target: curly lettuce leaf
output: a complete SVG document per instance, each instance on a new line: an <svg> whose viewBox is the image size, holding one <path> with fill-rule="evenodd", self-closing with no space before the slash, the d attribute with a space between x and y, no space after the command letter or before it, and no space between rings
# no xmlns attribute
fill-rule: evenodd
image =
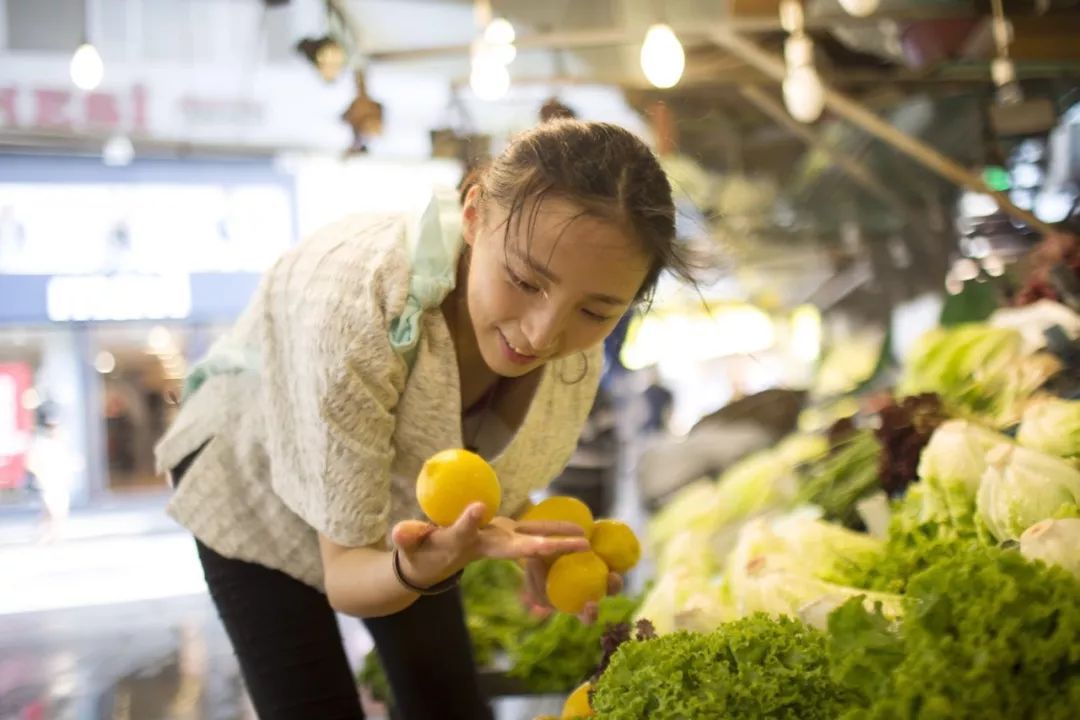
<svg viewBox="0 0 1080 720"><path fill-rule="evenodd" d="M521 679L533 692L567 692L592 674L600 663L603 654L602 637L609 627L630 621L637 607L638 599L622 596L611 596L600 600L597 621L592 624L585 624L575 616L563 613L554 613L540 626L524 635L519 643L509 649L511 665L508 675Z"/></svg>
<svg viewBox="0 0 1080 720"><path fill-rule="evenodd" d="M767 718L811 720L836 718L850 703L850 694L830 678L824 634L790 618L773 619L760 614L724 625L709 634L678 632L651 640L622 642L595 686L591 703L598 717L614 720L677 718L723 718L730 720Z"/></svg>
<svg viewBox="0 0 1080 720"><path fill-rule="evenodd" d="M1014 550L968 545L951 557L939 561L910 580L904 602L905 612L894 645L883 622L855 604L845 606L832 618L830 651L834 678L857 698L857 706L844 716L845 720L906 718L1002 720L1020 718L1059 720L1076 717L1080 696L1080 581L1060 568L1029 562ZM897 660L897 648L902 648L902 659Z"/></svg>

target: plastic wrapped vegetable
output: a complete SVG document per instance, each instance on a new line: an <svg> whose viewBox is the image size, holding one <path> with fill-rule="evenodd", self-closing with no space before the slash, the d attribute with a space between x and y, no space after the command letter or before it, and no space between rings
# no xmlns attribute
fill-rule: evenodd
<svg viewBox="0 0 1080 720"><path fill-rule="evenodd" d="M1023 556L1030 560L1040 560L1046 563L1060 566L1080 579L1080 518L1045 519L1024 531L1020 538L1020 550Z"/></svg>
<svg viewBox="0 0 1080 720"><path fill-rule="evenodd" d="M998 541L1017 540L1025 530L1042 520L1056 518L1080 516L1080 470L1066 460L1016 445L1003 445L993 448L988 455L988 465L978 492L977 505L980 520Z"/></svg>
<svg viewBox="0 0 1080 720"><path fill-rule="evenodd" d="M1080 400L1068 400L1049 397L1039 399L1028 406L1023 415L1017 437L1020 444L1035 450L1065 458L1080 459Z"/></svg>

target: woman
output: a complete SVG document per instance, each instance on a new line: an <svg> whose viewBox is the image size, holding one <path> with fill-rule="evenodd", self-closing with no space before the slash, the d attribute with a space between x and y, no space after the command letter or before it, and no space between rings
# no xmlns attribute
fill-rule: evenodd
<svg viewBox="0 0 1080 720"><path fill-rule="evenodd" d="M479 690L454 578L466 564L481 557L529 559L529 583L534 596L543 597L544 558L588 547L579 530L562 523L516 523L531 493L555 478L571 454L597 388L602 342L632 305L648 298L664 269L686 274L675 244L671 189L652 152L630 133L613 125L558 119L520 136L458 200L432 203L418 227L397 216L353 217L331 226L287 253L267 275L250 307L195 372L179 418L158 447L159 468L170 470L176 489L169 512L194 533L210 591L236 650L248 689L261 718L363 718L335 621L334 610L363 618L384 664L398 708L405 718L483 718L490 714ZM504 488L499 518L482 528L474 505L449 529L423 523L413 489L423 460L444 448L472 447L491 461Z"/></svg>

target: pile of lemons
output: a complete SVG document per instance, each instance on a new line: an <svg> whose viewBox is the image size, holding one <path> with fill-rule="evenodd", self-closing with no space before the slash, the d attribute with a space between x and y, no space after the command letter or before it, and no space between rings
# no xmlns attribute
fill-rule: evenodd
<svg viewBox="0 0 1080 720"><path fill-rule="evenodd" d="M594 520L591 511L582 501L572 497L553 496L530 508L518 519L522 522L537 521L563 521L578 525L590 542L591 550L558 556L549 566L546 587L549 603L558 610L573 614L581 613L587 603L599 601L607 594L609 573L624 573L636 565L640 557L640 544L634 533L624 522L608 519ZM416 492L419 506L432 522L444 527L452 525L469 505L481 502L487 509L482 524L488 524L498 511L501 500L501 488L494 470L483 458L466 450L452 449L439 452L426 461L417 479Z"/></svg>
<svg viewBox="0 0 1080 720"><path fill-rule="evenodd" d="M621 521L609 519L595 519L587 505L576 498L565 496L552 496L531 507L518 519L522 522L539 521L562 521L578 525L590 542L590 550L558 556L548 567L546 593L552 606L560 611L573 614L580 613L589 602L597 602L607 594L609 573L624 573L636 565L640 558L640 543L631 529ZM452 449L438 453L426 461L417 479L416 492L419 506L432 522L444 527L452 526L470 504L482 503L486 509L481 525L488 524L497 513L501 500L501 486L493 469L483 458L466 450ZM590 684L585 682L568 697L561 714L564 719L594 716L589 704Z"/></svg>

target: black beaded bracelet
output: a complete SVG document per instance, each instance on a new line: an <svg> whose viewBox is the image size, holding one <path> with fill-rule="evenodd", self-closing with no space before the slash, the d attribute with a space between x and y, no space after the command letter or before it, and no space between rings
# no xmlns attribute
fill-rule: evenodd
<svg viewBox="0 0 1080 720"><path fill-rule="evenodd" d="M444 593L452 589L457 586L463 573L463 569L447 578L427 588L422 588L415 585L408 580L404 575L401 568L399 550L396 546L392 551L394 573L399 582L406 588L411 591L423 595L436 595Z"/></svg>

